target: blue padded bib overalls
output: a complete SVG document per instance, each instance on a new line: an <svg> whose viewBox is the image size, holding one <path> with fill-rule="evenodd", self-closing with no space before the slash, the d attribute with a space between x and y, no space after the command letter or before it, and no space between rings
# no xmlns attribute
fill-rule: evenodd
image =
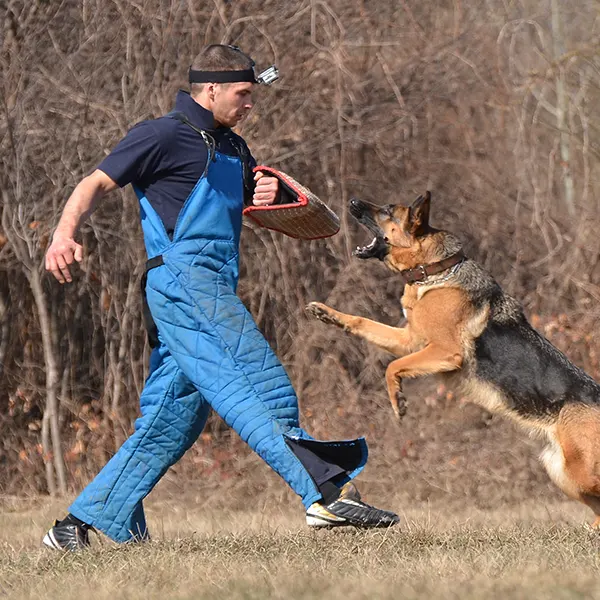
<svg viewBox="0 0 600 600"><path fill-rule="evenodd" d="M140 399L141 415L136 421L134 432L70 507L72 514L119 542L146 538L147 531L142 502L170 466L174 464L196 440L203 428L211 406L272 469L278 473L300 497L306 507L321 498L318 485L330 477L344 473L347 481L357 475L366 463L367 451L364 439L336 442L321 442L314 440L300 428L297 399L286 372L235 293L238 279L238 255L243 203L243 180L241 159L216 152L209 159L206 170L181 209L172 239L167 234L162 222L144 195L137 190L146 249L149 257L163 256L161 265L147 272L146 293L147 303L158 330L159 345L153 350L148 378Z"/></svg>

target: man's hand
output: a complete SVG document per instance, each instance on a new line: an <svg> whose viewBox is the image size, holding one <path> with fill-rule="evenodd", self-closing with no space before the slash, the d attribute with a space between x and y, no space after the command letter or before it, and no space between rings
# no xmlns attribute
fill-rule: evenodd
<svg viewBox="0 0 600 600"><path fill-rule="evenodd" d="M258 171L255 175L254 180L256 183L253 199L253 204L256 206L265 206L273 204L276 201L279 188L279 182L277 178L267 176L262 172Z"/></svg>
<svg viewBox="0 0 600 600"><path fill-rule="evenodd" d="M95 208L97 201L107 193L117 188L117 184L110 177L100 170L96 169L92 174L84 178L76 187L66 204L50 245L46 253L45 266L61 284L72 281L69 265L74 261L81 262L83 257L83 251L82 246L73 240L80 226Z"/></svg>
<svg viewBox="0 0 600 600"><path fill-rule="evenodd" d="M83 249L81 245L76 242L71 238L61 235L57 232L54 236L51 244L47 251L45 259L45 264L46 270L50 271L61 284L73 281L68 267L75 261L81 262L83 257Z"/></svg>

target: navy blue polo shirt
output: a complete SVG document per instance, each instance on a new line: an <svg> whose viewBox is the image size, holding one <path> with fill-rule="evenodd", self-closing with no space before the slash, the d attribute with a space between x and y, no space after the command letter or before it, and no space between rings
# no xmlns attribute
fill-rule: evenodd
<svg viewBox="0 0 600 600"><path fill-rule="evenodd" d="M201 135L188 125L172 117L164 116L156 119L140 122L132 128L98 167L121 187L131 183L142 191L163 222L168 234L172 236L179 213L184 203L203 174L208 156L208 151ZM239 146L244 147L251 167L255 167L256 163L242 138L226 127L215 127L213 113L198 104L187 92L180 90L176 96L175 111L183 113L194 126L207 131L215 140L217 152L233 156L239 156ZM250 172L245 187L246 201L252 196L254 184Z"/></svg>

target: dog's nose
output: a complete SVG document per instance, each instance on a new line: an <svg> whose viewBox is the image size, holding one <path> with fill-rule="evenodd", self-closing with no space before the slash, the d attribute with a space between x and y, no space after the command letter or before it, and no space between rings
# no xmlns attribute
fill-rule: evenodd
<svg viewBox="0 0 600 600"><path fill-rule="evenodd" d="M360 219L363 213L364 207L363 203L357 198L352 198L350 201L349 211L351 215L355 218Z"/></svg>
<svg viewBox="0 0 600 600"><path fill-rule="evenodd" d="M356 198L352 198L349 203L349 208L350 214L356 218L361 218L366 208L364 202Z"/></svg>

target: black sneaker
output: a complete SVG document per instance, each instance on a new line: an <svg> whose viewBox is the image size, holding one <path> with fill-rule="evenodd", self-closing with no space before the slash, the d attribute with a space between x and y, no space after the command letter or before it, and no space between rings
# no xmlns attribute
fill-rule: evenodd
<svg viewBox="0 0 600 600"><path fill-rule="evenodd" d="M69 552L80 550L90 546L89 537L89 531L94 529L90 526L69 514L66 518L61 521L55 521L54 525L46 534L43 539L43 544L48 547L58 551Z"/></svg>
<svg viewBox="0 0 600 600"><path fill-rule="evenodd" d="M306 522L311 527L326 527L353 526L362 528L389 527L398 523L400 519L395 513L375 508L361 501L360 493L352 482L348 482L343 486L339 497L331 503L324 505L317 502L311 505L306 512Z"/></svg>

